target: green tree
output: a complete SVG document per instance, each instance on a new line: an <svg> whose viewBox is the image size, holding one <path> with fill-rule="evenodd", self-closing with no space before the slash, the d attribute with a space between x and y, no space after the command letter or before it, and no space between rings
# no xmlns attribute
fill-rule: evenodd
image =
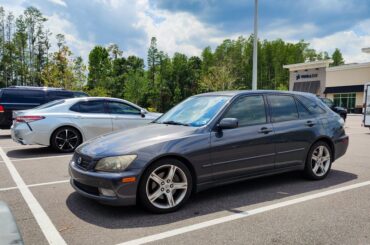
<svg viewBox="0 0 370 245"><path fill-rule="evenodd" d="M108 52L107 49L101 46L96 46L90 51L89 55L88 68L89 72L88 77L88 86L91 90L92 89L96 87L107 87L111 68L111 65Z"/></svg>
<svg viewBox="0 0 370 245"><path fill-rule="evenodd" d="M329 66L336 66L343 65L345 63L341 52L338 48L336 48L332 55L332 57L333 63Z"/></svg>

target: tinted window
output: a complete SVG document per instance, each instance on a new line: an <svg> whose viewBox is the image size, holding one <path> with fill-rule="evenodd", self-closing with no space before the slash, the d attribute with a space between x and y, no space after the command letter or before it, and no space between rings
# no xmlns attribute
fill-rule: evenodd
<svg viewBox="0 0 370 245"><path fill-rule="evenodd" d="M140 114L140 110L127 104L118 102L109 102L109 109L110 113L115 114L136 114L134 115Z"/></svg>
<svg viewBox="0 0 370 245"><path fill-rule="evenodd" d="M271 109L271 114L273 122L280 122L285 121L294 120L298 119L298 114L296 104L294 99L292 96L278 95L274 95L272 96L268 96Z"/></svg>
<svg viewBox="0 0 370 245"><path fill-rule="evenodd" d="M70 110L83 113L105 113L104 105L104 101L82 101L84 102L79 102L74 105L70 108Z"/></svg>
<svg viewBox="0 0 370 245"><path fill-rule="evenodd" d="M73 92L75 98L76 97L88 97L89 95L83 92Z"/></svg>
<svg viewBox="0 0 370 245"><path fill-rule="evenodd" d="M45 101L45 91L41 90L34 90L8 89L4 89L3 92L2 96L2 100L3 102L14 103L22 103L39 104L43 104Z"/></svg>
<svg viewBox="0 0 370 245"><path fill-rule="evenodd" d="M257 124L266 123L266 117L265 106L263 96L247 96L238 99L232 104L230 108L224 116L224 118L237 118L239 122L239 126L245 126Z"/></svg>
<svg viewBox="0 0 370 245"><path fill-rule="evenodd" d="M311 114L300 101L296 100L297 107L299 115L299 118L305 119L303 118L309 118L313 116Z"/></svg>
<svg viewBox="0 0 370 245"><path fill-rule="evenodd" d="M322 102L317 99L317 101L314 100L316 99L310 99L304 96L299 96L298 98L307 108L311 113L318 114L322 114L326 112L326 111L319 106L318 102Z"/></svg>
<svg viewBox="0 0 370 245"><path fill-rule="evenodd" d="M48 99L49 101L61 99L70 98L74 97L74 96L73 92L67 91L48 91L47 94L48 95Z"/></svg>

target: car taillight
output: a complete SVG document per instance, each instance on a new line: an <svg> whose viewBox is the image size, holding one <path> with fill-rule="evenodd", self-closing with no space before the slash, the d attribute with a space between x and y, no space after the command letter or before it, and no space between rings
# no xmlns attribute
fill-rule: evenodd
<svg viewBox="0 0 370 245"><path fill-rule="evenodd" d="M27 123L36 121L44 119L46 117L40 116L19 116L17 117L16 118L16 122L25 122Z"/></svg>
<svg viewBox="0 0 370 245"><path fill-rule="evenodd" d="M4 108L1 104L0 106L0 113L3 113L4 112Z"/></svg>

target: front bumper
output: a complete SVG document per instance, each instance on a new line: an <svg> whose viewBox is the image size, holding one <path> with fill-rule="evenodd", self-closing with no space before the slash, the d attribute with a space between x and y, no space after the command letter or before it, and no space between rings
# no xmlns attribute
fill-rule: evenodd
<svg viewBox="0 0 370 245"><path fill-rule="evenodd" d="M71 161L69 165L69 173L71 177L70 181L73 188L80 194L88 198L96 200L104 204L112 205L117 206L127 206L136 204L136 195L138 186L138 182L140 171L140 169L138 169L116 173L96 172L84 170L77 166L74 161ZM102 188L113 191L114 196L106 196L102 194L100 190ZM136 181L129 183L122 183L122 179L127 177L136 177Z"/></svg>
<svg viewBox="0 0 370 245"><path fill-rule="evenodd" d="M38 132L32 130L31 126L30 126L25 123L18 123L11 126L11 136L13 140L14 141L21 144L26 145L43 145L48 146L50 142L50 135L47 133L38 131Z"/></svg>

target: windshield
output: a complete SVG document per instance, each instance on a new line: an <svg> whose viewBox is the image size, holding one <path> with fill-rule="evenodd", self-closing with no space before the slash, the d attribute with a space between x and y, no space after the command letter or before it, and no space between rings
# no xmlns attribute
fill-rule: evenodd
<svg viewBox="0 0 370 245"><path fill-rule="evenodd" d="M321 100L329 107L331 108L334 104L331 100L326 98L322 98Z"/></svg>
<svg viewBox="0 0 370 245"><path fill-rule="evenodd" d="M41 109L45 109L50 107L64 103L65 100L56 100L46 103L32 109L37 109L37 110Z"/></svg>
<svg viewBox="0 0 370 245"><path fill-rule="evenodd" d="M231 97L225 96L196 96L189 98L177 105L154 122L159 123L181 125L198 127L206 125L217 113L225 104Z"/></svg>

